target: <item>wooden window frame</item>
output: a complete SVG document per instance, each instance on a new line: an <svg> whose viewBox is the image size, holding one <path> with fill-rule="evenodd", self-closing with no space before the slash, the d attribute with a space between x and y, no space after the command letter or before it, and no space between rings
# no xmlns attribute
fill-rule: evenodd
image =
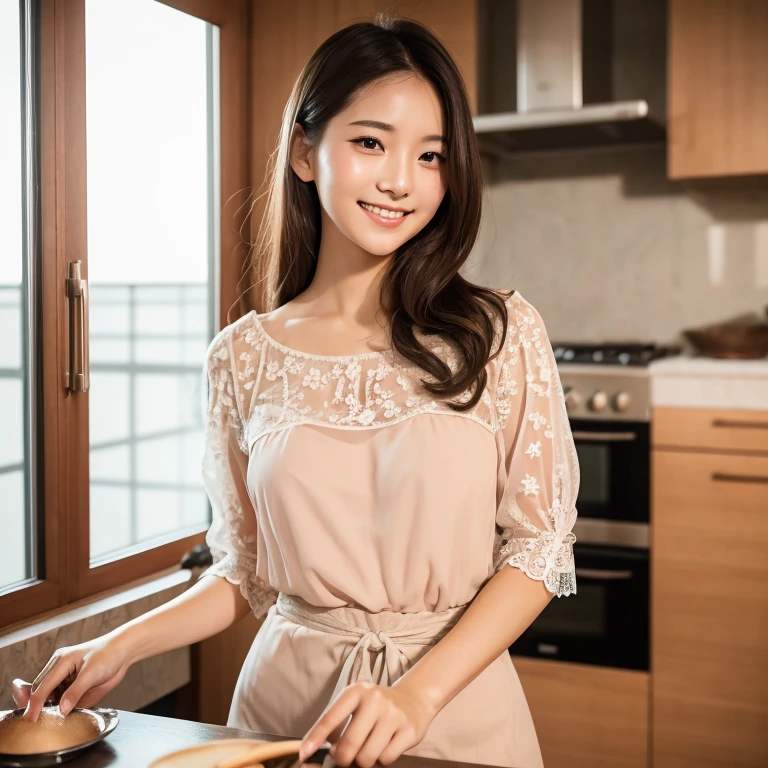
<svg viewBox="0 0 768 768"><path fill-rule="evenodd" d="M85 87L85 0L40 0L40 112L41 234L40 393L40 503L42 579L0 596L0 629L178 565L184 553L204 540L203 532L90 568L88 395L64 390L65 310L64 288L68 261L81 260L87 278ZM220 27L220 199L222 203L219 328L227 324L227 311L235 302L245 254L239 233L246 211L229 205L249 184L249 0L156 0Z"/></svg>

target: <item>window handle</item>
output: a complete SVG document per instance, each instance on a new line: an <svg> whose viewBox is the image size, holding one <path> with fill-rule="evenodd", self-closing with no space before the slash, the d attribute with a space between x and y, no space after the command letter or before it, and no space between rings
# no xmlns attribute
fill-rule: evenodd
<svg viewBox="0 0 768 768"><path fill-rule="evenodd" d="M68 275L66 281L66 308L65 357L66 361L65 388L73 392L87 392L90 386L88 302L88 282L81 277L81 261L68 262Z"/></svg>

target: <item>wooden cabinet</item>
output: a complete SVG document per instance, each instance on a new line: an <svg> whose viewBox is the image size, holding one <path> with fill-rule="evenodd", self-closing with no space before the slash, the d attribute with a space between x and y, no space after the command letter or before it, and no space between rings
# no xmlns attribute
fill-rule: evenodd
<svg viewBox="0 0 768 768"><path fill-rule="evenodd" d="M768 411L732 410L685 408L656 408L652 424L652 443L655 448L667 448L700 449L725 453L733 452L742 453L768 453Z"/></svg>
<svg viewBox="0 0 768 768"><path fill-rule="evenodd" d="M643 672L542 660L514 656L513 660L532 713L546 768L648 768L649 675Z"/></svg>
<svg viewBox="0 0 768 768"><path fill-rule="evenodd" d="M768 413L659 409L654 414L652 473L652 752L654 768L686 768L693 765L709 768L764 768L768 763Z"/></svg>
<svg viewBox="0 0 768 768"><path fill-rule="evenodd" d="M687 179L768 173L768 18L768 4L763 0L669 0L668 113L668 172L671 179Z"/></svg>

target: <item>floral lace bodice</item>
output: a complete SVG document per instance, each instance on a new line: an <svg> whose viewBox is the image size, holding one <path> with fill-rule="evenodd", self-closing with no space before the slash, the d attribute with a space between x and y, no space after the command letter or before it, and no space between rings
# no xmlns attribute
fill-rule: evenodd
<svg viewBox="0 0 768 768"><path fill-rule="evenodd" d="M207 539L215 560L206 575L221 575L238 584L259 617L276 599L277 588L258 566L260 533L246 471L255 444L269 435L304 425L351 431L386 429L425 414L470 420L484 430L497 447L498 471L493 549L489 554L489 574L508 564L522 569L530 578L543 581L549 590L561 597L576 592L571 531L576 517L575 503L579 482L579 468L554 357L541 317L517 292L506 300L508 323L506 342L499 356L488 363L488 382L479 401L470 411L456 412L426 391L419 380L427 374L392 350L345 356L318 356L286 347L268 335L254 311L222 330L211 343L206 362L208 393L203 477L213 510L213 520ZM439 337L419 337L455 371L456 357L452 345Z"/></svg>

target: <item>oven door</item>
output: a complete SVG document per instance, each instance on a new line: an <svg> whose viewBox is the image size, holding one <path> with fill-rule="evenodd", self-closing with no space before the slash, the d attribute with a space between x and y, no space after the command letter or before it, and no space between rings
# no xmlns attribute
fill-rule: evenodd
<svg viewBox="0 0 768 768"><path fill-rule="evenodd" d="M571 419L570 424L578 455L581 479L577 503L579 517L632 523L649 521L649 476L650 450L648 422L613 422L579 419Z"/></svg>
<svg viewBox="0 0 768 768"><path fill-rule="evenodd" d="M561 598L554 597L540 615L510 648L510 654L613 667L640 670L649 670L649 554L647 550L577 543L573 545L576 570L577 594Z"/></svg>

